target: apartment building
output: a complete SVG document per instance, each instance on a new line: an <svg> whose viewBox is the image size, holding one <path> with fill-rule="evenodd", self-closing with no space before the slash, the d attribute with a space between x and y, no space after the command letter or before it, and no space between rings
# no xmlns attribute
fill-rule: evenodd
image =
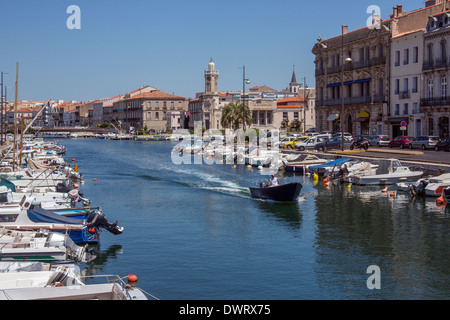
<svg viewBox="0 0 450 320"><path fill-rule="evenodd" d="M450 58L449 54L450 34L450 10L447 11L430 16L423 37L424 51L423 72L421 110L424 114L423 129L424 134L433 135L437 135L441 137L449 137L450 95L448 90L448 86L450 78Z"/></svg>
<svg viewBox="0 0 450 320"><path fill-rule="evenodd" d="M383 21L379 16L373 16L373 24L349 32L347 26L343 26L341 34L327 40L319 37L312 50L315 56L316 94L316 126L319 131L339 131L343 129L355 135L360 134L364 135L387 134L393 137L408 133L415 135L426 131L422 114L420 95L424 88L420 89L421 79L420 64L421 54L424 50L420 38L420 30L425 31L429 17L442 13L448 3L441 0L425 2L425 7L409 12L405 12L402 5L395 6L389 19ZM438 129L440 120L433 119L433 127ZM407 123L407 127L402 129L403 120Z"/></svg>
<svg viewBox="0 0 450 320"><path fill-rule="evenodd" d="M172 112L183 112L187 111L187 100L183 97L166 93L153 87L148 86L136 90L130 93L125 94L123 98L113 102L113 110L112 114L115 121L122 129L127 130L133 128L136 130L148 130L159 131L166 130L167 127L168 113Z"/></svg>
<svg viewBox="0 0 450 320"><path fill-rule="evenodd" d="M390 102L386 121L390 124L387 128L387 134L391 137L395 137L400 135L417 136L422 135L422 121L423 115L420 111L421 83L422 64L423 58L423 30L419 29L408 33L398 35L392 38L391 43L391 79ZM402 122L407 123L406 127L400 125Z"/></svg>

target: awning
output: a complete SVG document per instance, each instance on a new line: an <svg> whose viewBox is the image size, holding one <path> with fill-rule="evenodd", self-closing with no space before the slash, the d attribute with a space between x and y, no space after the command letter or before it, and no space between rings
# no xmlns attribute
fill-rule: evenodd
<svg viewBox="0 0 450 320"><path fill-rule="evenodd" d="M360 122L369 122L370 118L366 117L361 117L363 118L359 118L355 119L355 121Z"/></svg>
<svg viewBox="0 0 450 320"><path fill-rule="evenodd" d="M362 111L364 112L360 112L358 115L359 118L368 118L370 117L369 113Z"/></svg>
<svg viewBox="0 0 450 320"><path fill-rule="evenodd" d="M327 120L329 121L333 121L339 118L339 114L330 114Z"/></svg>
<svg viewBox="0 0 450 320"><path fill-rule="evenodd" d="M365 79L355 80L354 83L358 83L369 82L371 81L371 78L367 78Z"/></svg>
<svg viewBox="0 0 450 320"><path fill-rule="evenodd" d="M334 87L341 86L341 82L337 83L329 84L325 87L329 88L327 87ZM353 84L353 81L348 81L344 82L344 85L349 85Z"/></svg>

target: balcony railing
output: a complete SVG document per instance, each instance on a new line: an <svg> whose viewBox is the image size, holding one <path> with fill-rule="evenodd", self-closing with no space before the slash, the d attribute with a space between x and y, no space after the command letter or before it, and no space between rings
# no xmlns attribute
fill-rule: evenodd
<svg viewBox="0 0 450 320"><path fill-rule="evenodd" d="M358 97L344 98L344 105L356 104L371 103L372 101L372 97L370 96L360 96L362 97ZM339 98L337 99L332 99L324 100L323 102L323 106L330 106L341 105L343 101Z"/></svg>
<svg viewBox="0 0 450 320"><path fill-rule="evenodd" d="M406 99L410 98L410 91L408 90L406 91L400 91L399 94L399 99Z"/></svg>
<svg viewBox="0 0 450 320"><path fill-rule="evenodd" d="M356 70L364 68L368 68L374 66L383 65L381 64L386 64L387 58L386 60L386 56L382 56L378 57L375 57L370 59L366 59L362 61L354 61L347 63L344 64L344 71L349 71ZM342 72L342 67L341 65L337 65L335 66L329 67L325 70L327 70L327 74L333 74ZM324 70L322 69L317 69L316 72L316 76L319 76L324 75Z"/></svg>
<svg viewBox="0 0 450 320"><path fill-rule="evenodd" d="M450 65L450 58L446 59L448 58L440 59L441 58L437 59L432 59L424 60L423 63L423 70L425 71L443 68L448 68Z"/></svg>
<svg viewBox="0 0 450 320"><path fill-rule="evenodd" d="M421 106L441 106L450 105L450 96L443 96L445 97L441 97L425 98L421 99Z"/></svg>

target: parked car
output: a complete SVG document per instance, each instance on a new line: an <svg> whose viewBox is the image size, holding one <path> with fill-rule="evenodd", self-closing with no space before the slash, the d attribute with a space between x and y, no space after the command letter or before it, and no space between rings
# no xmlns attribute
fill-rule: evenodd
<svg viewBox="0 0 450 320"><path fill-rule="evenodd" d="M352 134L348 133L349 132L344 132L344 139L347 141L351 142L353 141L353 137ZM340 132L337 133L332 136L335 137L341 137L342 135L342 133Z"/></svg>
<svg viewBox="0 0 450 320"><path fill-rule="evenodd" d="M408 148L409 146L409 142L415 139L411 136L399 136L395 138L390 140L389 145L390 148L395 147L400 147L401 149Z"/></svg>
<svg viewBox="0 0 450 320"><path fill-rule="evenodd" d="M293 141L285 143L284 148L291 149L293 150L294 149L296 144L310 138L309 136L301 136L303 137L298 137L293 140Z"/></svg>
<svg viewBox="0 0 450 320"><path fill-rule="evenodd" d="M340 149L342 145L342 141L341 137L333 137L328 140L324 142L319 143L315 145L314 149L320 151L325 151L331 149ZM344 138L344 148L349 146L352 143L347 142Z"/></svg>
<svg viewBox="0 0 450 320"><path fill-rule="evenodd" d="M435 148L436 152L437 151L441 150L450 151L450 138L446 138L436 143Z"/></svg>
<svg viewBox="0 0 450 320"><path fill-rule="evenodd" d="M306 133L315 133L316 132L316 128L315 127L313 128L308 129L307 128Z"/></svg>
<svg viewBox="0 0 450 320"><path fill-rule="evenodd" d="M389 136L385 135L374 135L368 139L369 145L372 146L382 147L384 146L388 147L391 139L390 138Z"/></svg>
<svg viewBox="0 0 450 320"><path fill-rule="evenodd" d="M314 148L316 144L324 142L329 139L324 137L320 137L314 136L316 137L311 137L311 138L298 143L295 145L295 149L300 150L298 151L303 151L307 149L312 149Z"/></svg>
<svg viewBox="0 0 450 320"><path fill-rule="evenodd" d="M289 137L286 137L275 143L275 147L277 147L277 146L281 148L283 148L285 144L294 140L295 140L296 137L292 136L287 136Z"/></svg>
<svg viewBox="0 0 450 320"><path fill-rule="evenodd" d="M439 137L435 136L420 136L415 139L409 142L409 148L411 149L416 148L420 148L423 150L430 148L434 148L436 144L439 140Z"/></svg>

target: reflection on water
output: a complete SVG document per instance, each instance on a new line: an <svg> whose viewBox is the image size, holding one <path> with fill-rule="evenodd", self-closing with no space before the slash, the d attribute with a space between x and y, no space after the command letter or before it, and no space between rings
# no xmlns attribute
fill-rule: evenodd
<svg viewBox="0 0 450 320"><path fill-rule="evenodd" d="M301 228L302 216L300 204L296 202L290 203L278 203L270 201L258 201L258 208L262 211L271 214L275 217L280 221L285 222L292 228Z"/></svg>
<svg viewBox="0 0 450 320"><path fill-rule="evenodd" d="M378 265L382 272L382 291L363 291L365 298L381 298L404 299L436 298L435 294L436 290L443 293L442 298L448 298L450 291L449 282L450 272L447 267L450 261L450 241L448 235L448 217L432 200L412 199L408 194L394 193L383 193L380 188L351 186L336 184L326 188L318 184L319 194L316 198L317 214L316 222L317 226L316 243L317 247L316 270L320 284L351 299L355 295L350 291L345 293L345 288L363 287L368 276L364 273L369 265Z"/></svg>

